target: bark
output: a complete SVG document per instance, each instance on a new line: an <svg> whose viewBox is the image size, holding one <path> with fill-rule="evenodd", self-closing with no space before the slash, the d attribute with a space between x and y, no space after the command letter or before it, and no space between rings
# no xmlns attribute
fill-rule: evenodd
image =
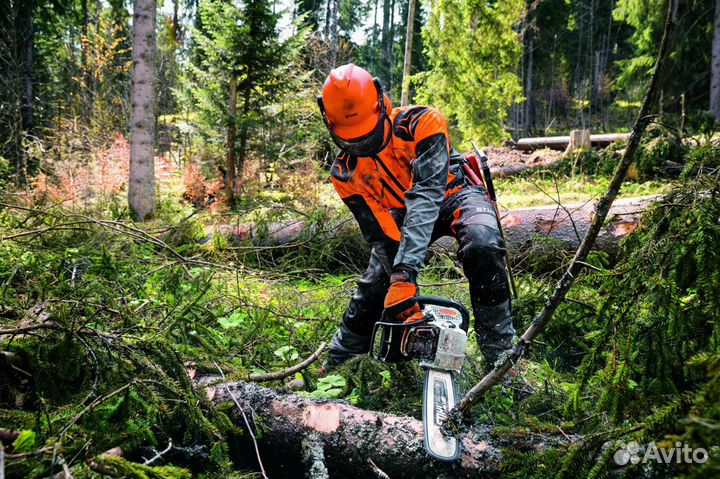
<svg viewBox="0 0 720 479"><path fill-rule="evenodd" d="M413 32L415 16L415 0L409 0L408 7L407 26L403 70L401 102L401 106L407 106L409 101L410 80L412 57Z"/></svg>
<svg viewBox="0 0 720 479"><path fill-rule="evenodd" d="M84 121L87 122L90 116L90 106L89 89L90 81L89 68L87 60L88 37L88 25L89 21L88 14L88 0L81 0L81 23L80 60L80 66L82 73L83 82L81 87L82 107L82 113Z"/></svg>
<svg viewBox="0 0 720 479"><path fill-rule="evenodd" d="M395 6L395 0L391 0L390 9L389 34L388 51L387 62L388 74L387 87L388 91L392 88L393 82L393 48L395 37L395 24L394 20Z"/></svg>
<svg viewBox="0 0 720 479"><path fill-rule="evenodd" d="M226 194L229 202L232 203L234 196L236 157L235 151L236 129L237 97L237 77L233 74L230 79L229 86L229 117L227 135L226 175L226 185L225 183Z"/></svg>
<svg viewBox="0 0 720 479"><path fill-rule="evenodd" d="M711 87L710 94L710 110L718 121L720 121L720 0L716 0L715 14L714 19L714 35L712 45Z"/></svg>
<svg viewBox="0 0 720 479"><path fill-rule="evenodd" d="M34 127L34 118L33 114L34 106L34 90L33 86L34 74L34 24L33 20L35 4L35 0L29 0L23 3L22 10L22 14L20 27L23 34L23 39L21 56L22 66L22 72L24 91L24 98L22 110L23 126L23 130L28 134L32 134Z"/></svg>
<svg viewBox="0 0 720 479"><path fill-rule="evenodd" d="M179 43L181 38L181 30L179 22L179 0L173 0L173 14L171 28L174 40Z"/></svg>
<svg viewBox="0 0 720 479"><path fill-rule="evenodd" d="M27 183L27 164L28 156L22 140L27 136L33 134L34 126L34 95L33 91L34 65L34 34L33 19L35 8L35 0L31 0L24 2L0 2L0 26L2 33L0 37L0 155L10 160L13 167L16 185L22 186Z"/></svg>
<svg viewBox="0 0 720 479"><path fill-rule="evenodd" d="M373 26L372 33L373 31L372 41L377 43L378 31L378 24L377 20L378 14L378 0L374 0L374 11ZM372 48L372 61L371 65L372 67L371 71L376 72L377 56L378 48Z"/></svg>
<svg viewBox="0 0 720 479"><path fill-rule="evenodd" d="M531 247L538 247L535 240L539 237L553 240L552 246L573 252L580 243L580 239L592 222L595 214L591 204L584 205L565 205L564 209L555 205L501 211L501 218L507 241L507 247L513 255L526 251ZM298 246L297 242L307 226L304 221L290 221L282 223L273 223L264 226L262 235L257 233L255 226L251 224L221 224L209 226L207 230L208 237L218 231L232 242L251 240L254 246L265 249L269 248L290 249ZM642 212L659 197L646 197L620 200L612 208L609 215L611 219L602 228L596 245L597 249L612 252L620 239L633 231L638 226ZM342 226L322 225L322 230L318 229L313 242L325 241L335 237L356 236L361 234L355 222L343 222ZM431 251L435 253L455 249L454 240L450 237L442 237L432 246ZM367 250L359 248L357 252L358 257L366 255Z"/></svg>
<svg viewBox="0 0 720 479"><path fill-rule="evenodd" d="M479 477L494 477L499 475L503 447L525 450L536 450L569 442L567 439L551 435L498 433L487 426L476 426L462 435L463 454L457 463L445 463L431 459L424 451L421 421L408 417L395 416L355 408L343 402L316 400L295 395L282 394L250 383L238 382L207 387L209 396L214 403L236 402L248 417L253 417L264 433L257 438L261 459L269 477L302 477L308 467L323 460L330 477L376 477L376 470L371 463L392 478ZM255 462L252 446L243 447L248 461ZM243 419L236 418L239 425L244 427Z"/></svg>
<svg viewBox="0 0 720 479"><path fill-rule="evenodd" d="M565 150L571 140L571 136L554 136L552 137L524 138L518 140L514 145L516 149L523 151L532 151L537 149L548 148L555 150ZM604 147L616 141L629 139L630 134L626 133L619 133L617 134L600 134L590 135L590 141L592 146L597 147Z"/></svg>
<svg viewBox="0 0 720 479"><path fill-rule="evenodd" d="M154 173L154 144L155 98L154 93L156 34L156 0L135 0L133 14L132 82L130 132L130 168L128 198L129 205L135 216L141 221L149 219L155 210L156 204Z"/></svg>
<svg viewBox="0 0 720 479"><path fill-rule="evenodd" d="M635 154L640 144L640 140L652 118L651 111L660 91L661 80L667 67L670 50L670 39L675 26L676 18L677 0L670 0L661 43L653 75L639 113L631 132L627 147L613 177L606 193L596 204L593 219L579 247L569 265L542 309L519 340L516 347L497 361L493 369L462 398L455 412L466 415L484 396L486 392L499 382L516 361L527 352L528 347L550 320L570 289L585 263L586 259L601 231L607 217L624 181Z"/></svg>
<svg viewBox="0 0 720 479"><path fill-rule="evenodd" d="M327 41L330 37L330 24L331 20L332 4L333 0L327 0L325 17L324 36Z"/></svg>
<svg viewBox="0 0 720 479"><path fill-rule="evenodd" d="M532 134L534 121L533 114L533 86L532 82L533 78L534 48L534 41L531 35L529 42L528 50L527 54L528 58L526 84L525 94L526 100L524 120L524 130L527 135Z"/></svg>
<svg viewBox="0 0 720 479"><path fill-rule="evenodd" d="M546 168L557 160L553 161L532 164L522 163L501 166L491 167L491 174L492 178L501 178L513 176L529 170L541 168Z"/></svg>

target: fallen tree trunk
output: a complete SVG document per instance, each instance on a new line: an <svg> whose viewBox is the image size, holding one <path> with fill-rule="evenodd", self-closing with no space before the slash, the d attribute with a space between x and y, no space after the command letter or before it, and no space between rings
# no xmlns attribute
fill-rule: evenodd
<svg viewBox="0 0 720 479"><path fill-rule="evenodd" d="M551 161L540 163L520 163L501 166L495 166L490 168L492 178L503 178L513 176L524 172L533 169L546 168L557 160Z"/></svg>
<svg viewBox="0 0 720 479"><path fill-rule="evenodd" d="M552 137L524 138L518 140L514 145L516 149L523 151L532 151L538 149L547 148L555 150L565 150L571 140L571 136L554 136ZM600 134L590 135L590 142L593 147L605 147L614 142L620 140L628 140L630 133L622 133L620 134Z"/></svg>
<svg viewBox="0 0 720 479"><path fill-rule="evenodd" d="M285 394L250 383L238 382L209 386L207 390L212 401L216 403L232 402L242 408L246 417L253 417L256 424L263 431L257 438L260 457L269 477L304 477L306 472L312 470L322 477L360 477L376 477L378 468L391 478L460 477L494 477L499 475L502 458L501 448L510 447L516 450L535 450L568 443L577 439L542 434L496 433L487 425L476 426L462 435L463 453L457 463L446 463L434 460L424 452L422 424L419 420L359 409L343 402L318 400L290 394ZM252 444L242 447L251 466L256 461ZM237 416L238 425L245 427L242 419Z"/></svg>
<svg viewBox="0 0 720 479"><path fill-rule="evenodd" d="M536 238L552 239L552 247L574 252L595 216L592 204L583 205L543 206L501 211L501 220L504 226L508 249L514 254L525 251L537 243ZM359 229L354 221L344 221L336 227L325 225L314 227L314 231L307 234L305 221L300 220L281 223L272 223L263 227L262 231L257 231L254 225L245 224L239 225L221 224L209 226L206 230L208 238L217 232L222 234L233 244L239 244L239 248L256 249L291 249L306 241L321 242L335 237L360 235ZM610 212L610 219L602 229L595 247L600 250L612 251L619 239L633 231L638 224L642 213L648 205L659 198L655 196L625 199L616 202ZM431 249L432 252L452 250L454 246L454 240L448 236L439 239ZM364 255L368 252L359 246L357 255Z"/></svg>
<svg viewBox="0 0 720 479"><path fill-rule="evenodd" d="M500 214L509 250L513 252L521 252L527 249L537 237L550 238L559 247L566 250L575 250L590 226L595 215L594 205L589 203L579 205L545 206L503 211ZM605 223L594 246L598 250L608 251L613 249L621 238L632 232L638 226L642 214L652 202L658 200L657 196L631 198L617 201L609 213L610 220Z"/></svg>

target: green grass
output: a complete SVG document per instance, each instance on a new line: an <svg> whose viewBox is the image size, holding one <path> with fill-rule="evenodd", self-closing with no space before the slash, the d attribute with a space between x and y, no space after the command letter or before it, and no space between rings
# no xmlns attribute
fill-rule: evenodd
<svg viewBox="0 0 720 479"><path fill-rule="evenodd" d="M557 182L550 177L538 177L513 177L498 179L495 184L498 200L502 207L510 209L553 204L558 200L564 205L583 203L601 196L605 193L610 182L610 177L558 177ZM673 187L670 182L650 180L641 182L626 181L621 189L620 198L626 198L665 194Z"/></svg>

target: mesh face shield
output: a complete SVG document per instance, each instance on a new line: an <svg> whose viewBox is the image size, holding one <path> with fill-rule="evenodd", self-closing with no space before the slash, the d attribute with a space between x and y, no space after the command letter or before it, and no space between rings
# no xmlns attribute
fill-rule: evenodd
<svg viewBox="0 0 720 479"><path fill-rule="evenodd" d="M376 77L374 83L378 94L379 112L379 120L374 128L368 133L358 138L346 139L340 137L335 134L327 118L321 95L317 99L323 120L335 144L341 149L352 155L359 157L369 157L377 154L387 146L392 136L392 124L386 110L382 86ZM386 122L388 126L386 130L385 126Z"/></svg>

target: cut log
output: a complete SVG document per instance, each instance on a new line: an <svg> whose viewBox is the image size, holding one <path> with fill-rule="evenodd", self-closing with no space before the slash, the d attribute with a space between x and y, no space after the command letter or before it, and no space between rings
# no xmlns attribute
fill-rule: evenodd
<svg viewBox="0 0 720 479"><path fill-rule="evenodd" d="M309 443L323 451L313 456L323 458L330 477L377 477L372 464L393 479L451 477L495 477L499 475L503 447L529 451L568 443L578 438L551 435L499 433L484 425L476 426L462 434L463 453L457 463L446 463L434 460L426 454L423 444L422 423L416 419L363 410L338 401L317 400L290 394L285 394L250 383L239 382L219 384L211 388L213 392L211 399L214 403L235 402L242 407L247 417L253 417L262 433L257 438L261 459L269 477L305 477ZM248 466L253 467L254 454L247 453ZM240 415L235 419L240 427L245 427ZM245 445L239 449L254 450L253 446Z"/></svg>
<svg viewBox="0 0 720 479"><path fill-rule="evenodd" d="M501 211L501 221L503 225L509 250L516 252L525 251L539 237L552 239L557 246L569 251L574 251L588 228L595 214L593 201L584 204L566 205L562 208L556 205L551 207L543 206L512 210ZM657 195L617 200L610 211L609 218L600 233L595 244L595 249L609 251L616 247L619 239L634 231L639 224L642 214L651 203L659 199Z"/></svg>
<svg viewBox="0 0 720 479"><path fill-rule="evenodd" d="M537 238L552 240L553 247L574 252L588 227L594 214L592 203L587 203L583 205L543 206L501 211L501 219L504 227L508 249L514 254L520 253L532 247L537 247ZM264 227L262 232L258 232L253 225L239 225L221 224L209 226L206 230L208 237L219 232L235 244L249 240L251 244L243 247L265 249L271 248L291 249L297 245L306 227L304 221L297 220L284 223L273 223ZM612 252L620 239L633 231L639 223L642 212L659 197L655 196L623 199L616 201L610 212L609 220L601 232L596 243L596 249ZM361 232L354 221L344 221L336 227L325 225L316 227L316 232L310 235L314 244L335 237L358 237ZM454 240L448 236L437 240L432 250L437 251L454 248ZM357 255L364 255L368 252L359 245Z"/></svg>
<svg viewBox="0 0 720 479"><path fill-rule="evenodd" d="M524 152L506 147L496 147L488 146L483 149L487 154L492 177L495 178L512 176L533 169L545 168L562 159L563 156L561 152L547 149L530 152Z"/></svg>
<svg viewBox="0 0 720 479"><path fill-rule="evenodd" d="M565 150L564 155L570 154L577 150L589 149L591 146L591 137L590 130L584 129L579 130L572 130L570 136L570 140Z"/></svg>
<svg viewBox="0 0 720 479"><path fill-rule="evenodd" d="M565 150L571 142L571 136L554 136L552 137L526 138L518 139L514 146L519 150L524 151L532 151L537 149L548 148L556 150ZM629 133L622 133L620 134L598 134L590 135L590 142L593 147L605 147L614 142L620 140L625 140L629 138Z"/></svg>

